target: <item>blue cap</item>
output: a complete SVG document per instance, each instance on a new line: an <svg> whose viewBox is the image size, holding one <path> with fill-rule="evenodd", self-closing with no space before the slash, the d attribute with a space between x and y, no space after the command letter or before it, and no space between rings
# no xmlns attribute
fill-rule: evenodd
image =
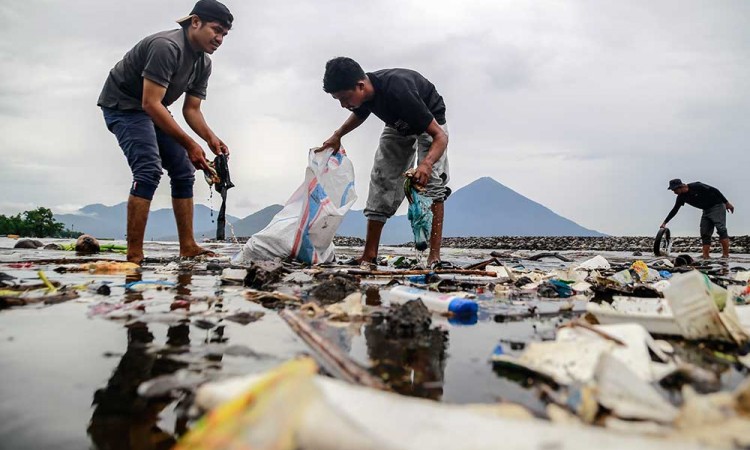
<svg viewBox="0 0 750 450"><path fill-rule="evenodd" d="M450 312L456 315L476 315L478 312L478 305L475 301L461 298L455 298L451 300L448 308L449 312Z"/></svg>

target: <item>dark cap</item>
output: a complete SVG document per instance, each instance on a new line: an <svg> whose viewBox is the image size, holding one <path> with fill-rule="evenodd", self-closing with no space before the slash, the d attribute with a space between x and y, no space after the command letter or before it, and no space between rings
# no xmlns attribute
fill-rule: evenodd
<svg viewBox="0 0 750 450"><path fill-rule="evenodd" d="M673 179L669 181L669 185L668 190L673 190L683 185L685 185L684 184L681 179Z"/></svg>
<svg viewBox="0 0 750 450"><path fill-rule="evenodd" d="M177 20L177 23L181 24L186 21L192 19L193 16L197 16L204 21L208 22L215 21L222 23L226 28L232 28L233 16L227 7L223 4L215 0L199 0L194 6L189 15Z"/></svg>

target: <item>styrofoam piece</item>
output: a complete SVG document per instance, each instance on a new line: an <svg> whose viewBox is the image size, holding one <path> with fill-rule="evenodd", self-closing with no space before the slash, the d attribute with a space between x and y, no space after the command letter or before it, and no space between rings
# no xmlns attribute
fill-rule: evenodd
<svg viewBox="0 0 750 450"><path fill-rule="evenodd" d="M611 267L610 263L601 255L598 255L582 263L575 267L575 270L591 270L606 269L610 269Z"/></svg>
<svg viewBox="0 0 750 450"><path fill-rule="evenodd" d="M503 281L507 281L512 279L512 274L511 269L504 266L498 266L490 265L485 268L485 271L490 272L494 272L497 278Z"/></svg>
<svg viewBox="0 0 750 450"><path fill-rule="evenodd" d="M715 327L710 329L710 333L703 334L693 331L691 336L684 336L684 328L680 326L671 309L668 299L614 296L611 304L604 303L598 304L590 302L586 305L587 312L592 313L600 324L637 323L653 334L679 336L691 339L707 339L711 338L740 343L745 341L750 330L750 305L736 306L732 301L728 301L723 312L716 311L718 322ZM691 308L683 303L680 307L687 309L690 314L701 314L701 311L711 310L711 306L708 302L715 305L713 299L704 298L704 304ZM689 317L682 320L688 323ZM698 316L698 320L704 319Z"/></svg>
<svg viewBox="0 0 750 450"><path fill-rule="evenodd" d="M678 410L661 396L649 383L636 374L628 364L611 354L604 354L599 360L595 375L597 386L597 399L600 404L610 410L618 417L628 419L649 420L661 423L672 423L678 415Z"/></svg>
<svg viewBox="0 0 750 450"><path fill-rule="evenodd" d="M592 286L590 283L584 281L580 281L571 285L571 287L575 292L580 293L587 292L591 290Z"/></svg>
<svg viewBox="0 0 750 450"><path fill-rule="evenodd" d="M668 288L672 284L667 280L661 280L657 282L652 284L651 287L657 291L662 292Z"/></svg>
<svg viewBox="0 0 750 450"><path fill-rule="evenodd" d="M681 336L682 332L670 310L658 312L661 303L663 303L663 299L653 299L620 297L620 301L614 300L612 305L606 303L598 304L589 301L586 307L587 311L595 316L599 323L605 325L611 324L634 323L641 325L649 332L655 334L675 336Z"/></svg>
<svg viewBox="0 0 750 450"><path fill-rule="evenodd" d="M493 362L534 371L555 381L560 384L585 383L593 379L600 358L605 352L619 359L641 378L648 381L654 381L662 378L675 369L672 363L659 363L651 360L649 349L653 347L658 353L662 354L646 330L638 324L621 324L617 325L595 326L595 328L626 343L625 347L621 346L593 331L579 327L560 329L554 342L533 342L528 345L523 353L517 357L501 354L493 354L491 358Z"/></svg>
<svg viewBox="0 0 750 450"><path fill-rule="evenodd" d="M220 278L223 282L232 283L243 283L245 278L247 275L247 269L240 269L226 268L222 270Z"/></svg>
<svg viewBox="0 0 750 450"><path fill-rule="evenodd" d="M750 305L738 305L734 308L738 319L741 325L746 331L750 331Z"/></svg>
<svg viewBox="0 0 750 450"><path fill-rule="evenodd" d="M564 270L560 269L556 269L549 272L549 278L556 278L560 280L576 282L583 282L589 275L586 271L582 270L570 269Z"/></svg>

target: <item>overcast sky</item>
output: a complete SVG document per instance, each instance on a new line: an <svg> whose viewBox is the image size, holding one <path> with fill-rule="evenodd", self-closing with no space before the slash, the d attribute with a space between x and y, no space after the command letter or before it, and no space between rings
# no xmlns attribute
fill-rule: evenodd
<svg viewBox="0 0 750 450"><path fill-rule="evenodd" d="M235 17L234 27L213 58L213 72L203 110L210 125L232 150L230 167L236 188L230 191L229 213L242 217L270 204L283 203L302 181L308 148L319 145L349 114L321 90L324 63L333 56L351 56L367 70L394 67L414 68L431 80L445 99L450 132L451 187L458 188L486 175L584 226L612 234L653 234L672 206L675 196L665 188L670 177L718 186L738 210L727 222L731 234L750 234L750 201L747 197L750 93L750 2L739 0L659 0L604 2L598 0L536 1L507 0L463 1L374 0L256 1L226 0ZM0 58L3 66L0 81L0 190L0 213L16 213L35 206L49 206L56 212L70 212L90 203L116 204L127 199L131 173L113 135L106 128L95 102L110 68L143 36L175 27L174 19L190 12L192 0L3 0L0 4ZM359 210L364 206L370 169L382 123L374 116L342 141L356 168ZM670 228L681 234L697 234L700 211L685 206ZM152 207L164 207L170 204L168 179L165 174ZM199 178L196 184L196 202L208 204L208 186ZM181 100L171 108L179 116Z"/></svg>

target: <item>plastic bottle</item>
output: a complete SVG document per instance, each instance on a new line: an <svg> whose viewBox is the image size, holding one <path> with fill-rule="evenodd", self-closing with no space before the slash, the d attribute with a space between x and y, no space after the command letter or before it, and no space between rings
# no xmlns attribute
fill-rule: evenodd
<svg viewBox="0 0 750 450"><path fill-rule="evenodd" d="M476 315L478 311L478 305L475 301L459 297L448 295L407 286L398 286L386 291L382 291L380 296L392 304L403 304L411 300L421 299L424 304L430 311L440 313L445 313L449 312L458 316L465 316Z"/></svg>

